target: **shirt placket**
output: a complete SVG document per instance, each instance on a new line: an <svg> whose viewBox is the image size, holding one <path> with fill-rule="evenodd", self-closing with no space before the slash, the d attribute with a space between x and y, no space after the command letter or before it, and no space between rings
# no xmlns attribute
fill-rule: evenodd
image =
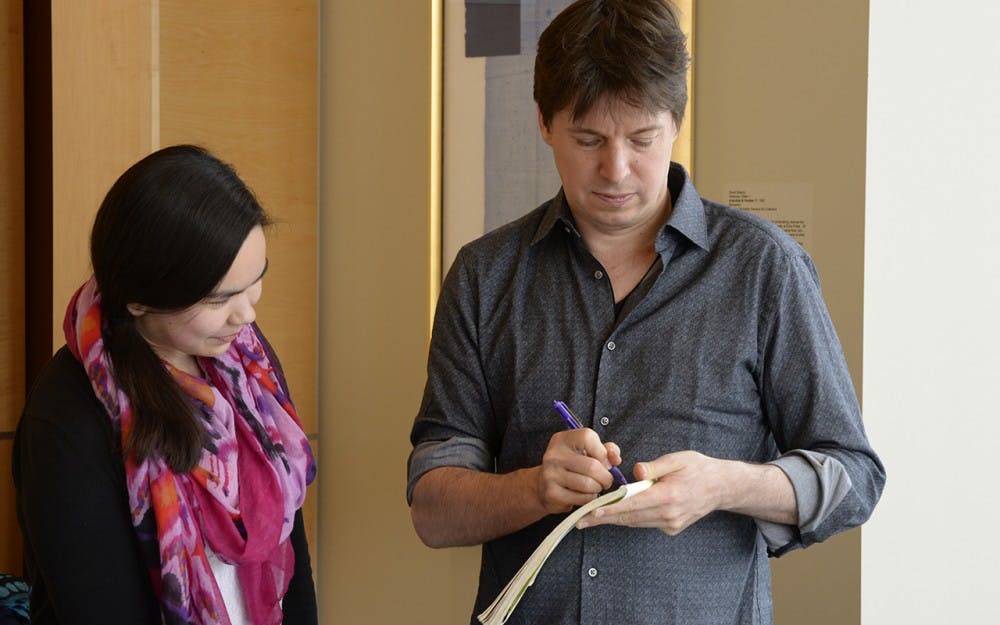
<svg viewBox="0 0 1000 625"><path fill-rule="evenodd" d="M582 556L578 573L580 588L580 623L598 625L605 622L605 601L616 592L615 582L604 569L609 557L616 557L606 540L602 539L604 533L583 530L582 535ZM594 381L593 411L588 425L604 440L611 440L608 428L614 424L614 414L613 379L620 368L625 351L621 336L621 323L617 327L613 322L607 324L605 334L592 336L588 340L598 341L599 357L596 364L597 369ZM591 279L598 288L594 289L595 298L590 308L597 315L614 317L612 288L606 272L596 259L592 259L593 268L590 272ZM598 322L592 327L602 327Z"/></svg>

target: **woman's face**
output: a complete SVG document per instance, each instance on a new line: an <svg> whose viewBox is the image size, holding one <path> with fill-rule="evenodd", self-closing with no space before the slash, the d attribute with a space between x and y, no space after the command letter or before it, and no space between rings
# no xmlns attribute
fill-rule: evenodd
<svg viewBox="0 0 1000 625"><path fill-rule="evenodd" d="M266 244L263 229L258 225L250 232L236 256L229 270L212 292L201 301L182 311L163 312L137 304L128 304L128 310L134 316L140 333L159 357L180 369L194 375L202 375L194 357L214 357L224 353L242 328L255 320L255 306L262 295L262 278L267 267Z"/></svg>

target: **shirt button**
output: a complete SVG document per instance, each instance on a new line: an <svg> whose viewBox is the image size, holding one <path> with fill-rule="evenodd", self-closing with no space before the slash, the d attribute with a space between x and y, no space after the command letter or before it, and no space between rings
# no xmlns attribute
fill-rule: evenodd
<svg viewBox="0 0 1000 625"><path fill-rule="evenodd" d="M603 272L599 270L596 270L593 275L596 280L599 280L603 278Z"/></svg>
<svg viewBox="0 0 1000 625"><path fill-rule="evenodd" d="M608 417L602 417L600 420L601 425L606 426L609 424L610 420Z"/></svg>
<svg viewBox="0 0 1000 625"><path fill-rule="evenodd" d="M598 572L596 568L592 567L588 569L587 573L589 577L593 578L597 576Z"/></svg>
<svg viewBox="0 0 1000 625"><path fill-rule="evenodd" d="M615 350L616 349L616 345L614 341L609 341L607 344L607 349L611 351Z"/></svg>

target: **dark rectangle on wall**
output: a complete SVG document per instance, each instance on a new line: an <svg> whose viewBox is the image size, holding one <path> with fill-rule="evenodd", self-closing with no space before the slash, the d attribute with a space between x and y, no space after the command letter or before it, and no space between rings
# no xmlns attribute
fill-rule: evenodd
<svg viewBox="0 0 1000 625"><path fill-rule="evenodd" d="M465 5L466 26L465 35L466 57L482 57L520 54L520 0L466 0Z"/></svg>

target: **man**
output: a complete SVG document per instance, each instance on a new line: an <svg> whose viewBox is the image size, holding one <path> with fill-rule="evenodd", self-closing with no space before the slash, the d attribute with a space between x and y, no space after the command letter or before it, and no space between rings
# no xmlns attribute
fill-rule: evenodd
<svg viewBox="0 0 1000 625"><path fill-rule="evenodd" d="M508 622L557 624L772 623L768 557L808 545L866 521L881 492L885 472L866 439L854 390L809 257L792 239L763 219L700 198L683 169L669 160L686 101L687 52L673 9L660 0L579 0L556 17L540 38L534 71L540 133L552 149L563 188L551 202L464 247L445 281L436 313L424 399L413 428L408 491L414 525L422 540L432 547L483 544L476 614L488 605L564 513L594 498L614 483L609 468L618 465L633 478L657 480L646 492L591 514L560 543ZM586 428L567 431L551 406L558 398L571 406Z"/></svg>

